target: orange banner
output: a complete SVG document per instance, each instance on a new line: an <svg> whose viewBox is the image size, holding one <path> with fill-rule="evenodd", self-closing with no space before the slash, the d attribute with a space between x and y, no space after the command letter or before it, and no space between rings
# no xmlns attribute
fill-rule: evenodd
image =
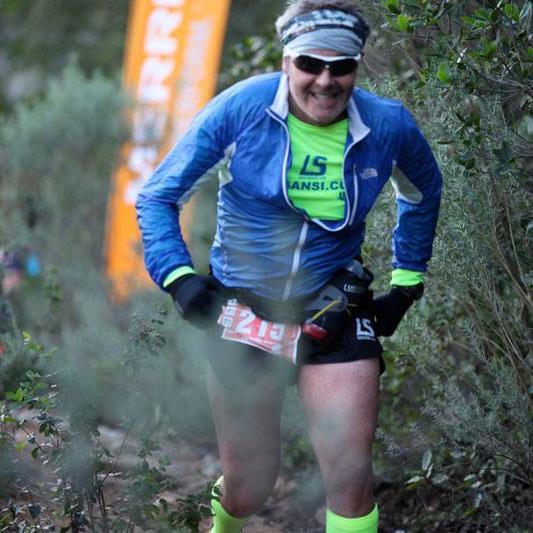
<svg viewBox="0 0 533 533"><path fill-rule="evenodd" d="M136 105L132 115L132 138L122 146L120 162L112 178L112 187L108 207L106 238L106 272L112 283L113 294L120 301L136 290L150 284L142 259L142 246L136 220L134 204L141 187L153 172L159 161L187 128L192 118L214 94L230 0L132 0L125 57L124 84L128 92L134 97ZM187 233L187 216L183 229Z"/></svg>

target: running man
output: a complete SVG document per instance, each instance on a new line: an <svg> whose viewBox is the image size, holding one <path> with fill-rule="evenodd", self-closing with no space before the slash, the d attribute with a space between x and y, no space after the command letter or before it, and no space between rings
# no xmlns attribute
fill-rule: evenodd
<svg viewBox="0 0 533 533"><path fill-rule="evenodd" d="M280 417L285 386L296 379L308 422L310 435L327 493L326 532L377 532L379 512L373 494L372 447L377 421L381 347L377 335L391 335L410 305L422 295L424 274L431 255L441 193L441 176L429 146L409 112L398 101L383 99L354 86L369 28L357 6L350 0L295 0L277 20L276 27L283 49L282 72L252 77L222 92L205 107L144 187L137 201L138 220L142 231L147 269L155 282L172 297L182 317L205 330L214 344L208 356L208 388L223 470L220 501L213 499L214 533L241 532L249 516L259 511L273 489L280 465ZM393 171L399 222L394 230L391 291L375 300L369 287L373 277L361 258L365 219ZM211 250L209 274L196 272L180 230L179 209L213 170L219 171L217 230Z"/></svg>

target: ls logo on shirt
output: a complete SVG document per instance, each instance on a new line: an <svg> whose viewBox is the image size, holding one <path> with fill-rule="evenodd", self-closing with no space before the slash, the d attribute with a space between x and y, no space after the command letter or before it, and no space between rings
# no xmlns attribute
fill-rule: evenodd
<svg viewBox="0 0 533 533"><path fill-rule="evenodd" d="M300 173L301 176L312 176L317 177L326 175L327 170L327 158L322 156L316 156L311 160L311 155L307 155Z"/></svg>

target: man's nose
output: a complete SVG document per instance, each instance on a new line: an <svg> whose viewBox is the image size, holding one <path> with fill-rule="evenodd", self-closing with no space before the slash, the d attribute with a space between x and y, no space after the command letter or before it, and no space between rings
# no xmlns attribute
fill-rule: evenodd
<svg viewBox="0 0 533 533"><path fill-rule="evenodd" d="M316 83L322 87L327 87L331 85L334 81L334 78L327 67L325 67L320 74L316 76L315 83Z"/></svg>

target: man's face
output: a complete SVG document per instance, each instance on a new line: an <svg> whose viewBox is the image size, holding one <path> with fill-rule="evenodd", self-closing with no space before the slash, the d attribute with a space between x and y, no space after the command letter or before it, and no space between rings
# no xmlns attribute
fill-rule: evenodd
<svg viewBox="0 0 533 533"><path fill-rule="evenodd" d="M288 77L289 83L289 109L298 119L311 124L322 126L331 124L344 117L348 103L353 91L356 77L356 71L347 75L336 77L331 76L329 69L325 68L317 75L307 73L297 68L291 57L287 56L283 59L282 69ZM332 57L343 55L327 49L314 49L307 52L321 56Z"/></svg>

